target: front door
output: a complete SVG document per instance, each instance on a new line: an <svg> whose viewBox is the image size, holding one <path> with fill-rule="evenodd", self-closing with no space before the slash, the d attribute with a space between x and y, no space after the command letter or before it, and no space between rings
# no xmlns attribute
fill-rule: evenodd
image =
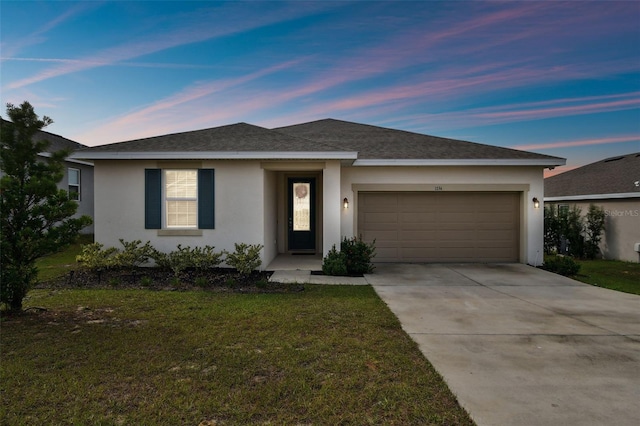
<svg viewBox="0 0 640 426"><path fill-rule="evenodd" d="M291 251L315 251L316 240L315 206L316 208L315 191L316 182L315 178L288 178L288 249Z"/></svg>

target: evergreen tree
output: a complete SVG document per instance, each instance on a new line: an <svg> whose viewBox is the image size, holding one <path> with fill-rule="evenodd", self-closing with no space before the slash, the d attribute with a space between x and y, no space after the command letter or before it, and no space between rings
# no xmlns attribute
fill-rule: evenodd
<svg viewBox="0 0 640 426"><path fill-rule="evenodd" d="M67 246L77 238L79 230L91 223L91 217L72 218L77 209L77 203L69 198L66 191L58 189L57 184L64 177L64 160L70 152L60 151L52 153L50 158L39 158L38 153L47 152L50 144L47 140L34 141L34 136L53 121L47 117L39 118L30 104L26 101L18 107L7 103L7 115L10 121L1 120L0 135L0 168L2 175L0 182L0 214L1 218L0 251L0 302L6 304L11 311L21 311L24 298L37 277L36 260L45 255L53 253Z"/></svg>

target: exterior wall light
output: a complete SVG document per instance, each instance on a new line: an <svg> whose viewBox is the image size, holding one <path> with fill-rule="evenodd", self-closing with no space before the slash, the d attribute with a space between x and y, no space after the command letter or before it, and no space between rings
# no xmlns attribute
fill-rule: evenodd
<svg viewBox="0 0 640 426"><path fill-rule="evenodd" d="M348 198L345 197L343 200L343 207L344 209L348 209L349 207L349 202Z"/></svg>
<svg viewBox="0 0 640 426"><path fill-rule="evenodd" d="M540 203L538 199L535 196L532 200L533 202L534 208L537 209L540 207Z"/></svg>

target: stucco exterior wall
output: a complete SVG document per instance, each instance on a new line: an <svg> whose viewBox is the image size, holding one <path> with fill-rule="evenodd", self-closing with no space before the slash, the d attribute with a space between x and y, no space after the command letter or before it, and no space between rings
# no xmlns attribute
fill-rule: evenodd
<svg viewBox="0 0 640 426"><path fill-rule="evenodd" d="M60 189L68 190L68 186L69 168L77 169L80 170L80 199L78 202L78 208L75 217L86 215L94 218L94 167L84 164L66 161L65 163L64 178L57 184ZM90 234L94 233L94 224L82 229L79 233L86 234Z"/></svg>
<svg viewBox="0 0 640 426"><path fill-rule="evenodd" d="M378 188L397 191L409 190L414 191L517 191L521 193L520 250L520 262L535 265L542 264L543 242L543 167L395 167L343 167L341 175L341 198L348 197L350 204L349 213L342 216L341 236L353 237L357 231L357 192L361 190L380 190ZM540 202L540 208L535 209L532 200L535 196Z"/></svg>
<svg viewBox="0 0 640 426"><path fill-rule="evenodd" d="M339 161L328 161L323 173L323 257L327 255L332 246L340 247L342 222L346 215L348 215L348 211L344 211L342 207L341 167Z"/></svg>
<svg viewBox="0 0 640 426"><path fill-rule="evenodd" d="M547 204L575 206L581 209L583 218L586 215L591 204L602 207L605 212L605 229L600 246L604 259L620 260L632 262L640 262L640 254L634 250L634 245L640 242L640 198L634 199L612 199L581 201L555 201Z"/></svg>
<svg viewBox="0 0 640 426"><path fill-rule="evenodd" d="M265 235L264 226L265 222L264 173L258 161L207 161L171 163L164 161L116 161L100 160L95 162L95 240L107 246L121 247L118 239L150 241L156 249L166 252L174 250L178 244L194 246L213 245L217 251L223 250L234 251L234 243L263 244ZM144 168L188 168L190 163L193 168L215 168L215 229L203 229L200 236L187 236L183 235L171 236L159 235L158 230L144 229L144 199L145 189Z"/></svg>
<svg viewBox="0 0 640 426"><path fill-rule="evenodd" d="M278 250L277 240L278 220L278 202L277 185L278 181L276 171L263 170L264 176L264 221L263 228L264 232L263 267L265 267L277 256Z"/></svg>

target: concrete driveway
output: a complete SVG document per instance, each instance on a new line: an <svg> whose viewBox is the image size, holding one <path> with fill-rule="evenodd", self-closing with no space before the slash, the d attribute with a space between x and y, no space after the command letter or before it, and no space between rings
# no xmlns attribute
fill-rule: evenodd
<svg viewBox="0 0 640 426"><path fill-rule="evenodd" d="M421 350L443 377L460 402L478 425L640 425L640 296L598 288L521 264L481 265L396 265L377 265L376 273L365 277L400 320L404 329L418 344Z"/></svg>

